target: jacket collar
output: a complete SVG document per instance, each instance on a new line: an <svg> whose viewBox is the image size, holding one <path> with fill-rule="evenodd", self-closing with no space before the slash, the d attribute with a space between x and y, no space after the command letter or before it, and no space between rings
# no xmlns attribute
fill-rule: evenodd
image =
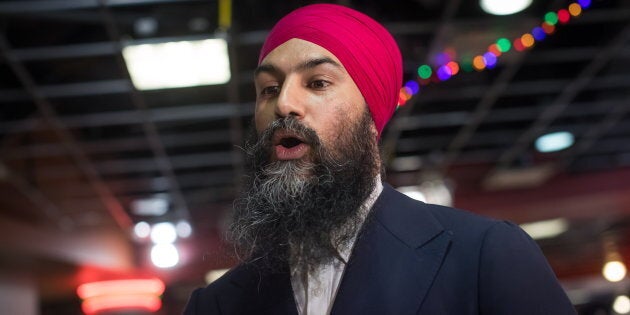
<svg viewBox="0 0 630 315"><path fill-rule="evenodd" d="M379 223L383 225L387 230L411 248L416 248L421 246L443 232L444 228L432 214L425 209L426 205L410 198L396 190L388 184L384 184L383 191L377 200L373 208L373 215Z"/></svg>
<svg viewBox="0 0 630 315"><path fill-rule="evenodd" d="M371 216L367 221L356 244L342 280L333 307L332 314L391 314L416 313L420 308L450 247L451 233L447 232L423 203L419 203L396 191L390 185L385 185L383 192L375 204Z"/></svg>
<svg viewBox="0 0 630 315"><path fill-rule="evenodd" d="M451 236L423 204L411 199L385 184L357 240L339 287L332 309L332 314L390 314L407 313L411 310L418 310L427 294L450 246ZM243 300L234 303L251 303L252 307L260 313L279 314L297 314L297 309L293 295L288 267L282 272L267 274L262 274L254 262L235 269L231 281ZM229 289L221 294L223 302L227 304L235 299L227 297L235 292Z"/></svg>

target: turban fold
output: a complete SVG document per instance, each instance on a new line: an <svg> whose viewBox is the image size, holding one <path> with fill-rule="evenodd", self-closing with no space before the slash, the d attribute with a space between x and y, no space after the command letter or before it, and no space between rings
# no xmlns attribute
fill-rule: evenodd
<svg viewBox="0 0 630 315"><path fill-rule="evenodd" d="M364 14L344 6L329 4L315 4L300 8L290 13L279 21L272 29L261 49L258 64L274 49L292 38L302 39L318 45L329 51L339 59L359 89L369 108L373 120L380 136L384 127L395 111L402 82L402 57L397 44L389 32L376 21Z"/></svg>

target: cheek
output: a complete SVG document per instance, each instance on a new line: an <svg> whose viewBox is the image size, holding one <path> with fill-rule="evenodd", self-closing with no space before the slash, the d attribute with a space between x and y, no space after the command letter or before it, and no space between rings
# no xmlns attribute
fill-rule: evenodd
<svg viewBox="0 0 630 315"><path fill-rule="evenodd" d="M257 105L255 109L254 117L254 121L256 129L259 132L263 131L271 122L273 119L273 112L269 113L269 111L264 109L266 108L261 106Z"/></svg>

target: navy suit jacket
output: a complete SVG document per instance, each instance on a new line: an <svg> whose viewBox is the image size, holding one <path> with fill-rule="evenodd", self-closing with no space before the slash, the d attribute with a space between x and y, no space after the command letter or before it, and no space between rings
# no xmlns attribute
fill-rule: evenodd
<svg viewBox="0 0 630 315"><path fill-rule="evenodd" d="M536 243L517 226L508 222L488 219L464 211L418 202L385 185L368 218L356 243L339 286L331 314L420 314L431 315L448 314L465 315L469 314L496 315L555 315L576 314L574 309ZM193 291L184 314L297 314L288 271L271 274L261 273L255 264L241 264L207 287Z"/></svg>

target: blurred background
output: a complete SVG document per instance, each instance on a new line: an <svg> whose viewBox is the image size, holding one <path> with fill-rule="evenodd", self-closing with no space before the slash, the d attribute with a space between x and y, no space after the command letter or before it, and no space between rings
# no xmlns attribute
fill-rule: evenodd
<svg viewBox="0 0 630 315"><path fill-rule="evenodd" d="M0 302L8 314L180 314L192 289L206 284L237 261L229 244L222 242L226 219L243 173L243 158L239 146L250 125L254 108L253 71L262 42L275 21L293 9L314 1L204 0L4 0L0 4ZM630 312L629 283L625 270L630 248L630 0L544 0L494 1L522 6L510 9L477 0L340 0L331 2L353 7L379 20L393 33L403 53L405 86L400 89L400 106L381 139L389 183L416 198L516 222L536 239L580 314L624 314Z"/></svg>

